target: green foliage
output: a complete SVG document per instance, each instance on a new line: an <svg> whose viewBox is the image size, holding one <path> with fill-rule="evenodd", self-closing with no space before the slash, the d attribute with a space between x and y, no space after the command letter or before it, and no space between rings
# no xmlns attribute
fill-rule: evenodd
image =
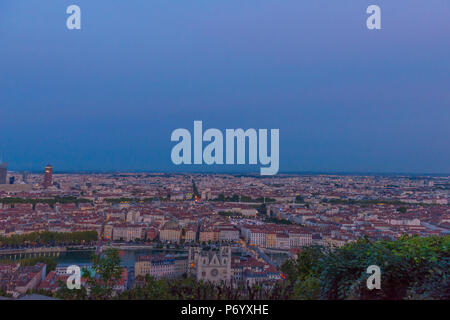
<svg viewBox="0 0 450 320"><path fill-rule="evenodd" d="M7 293L5 289L1 289L0 287L0 297L11 298L12 298L12 295Z"/></svg>
<svg viewBox="0 0 450 320"><path fill-rule="evenodd" d="M239 202L239 195L235 194L233 194L233 196L231 198L227 197L225 201L234 202Z"/></svg>
<svg viewBox="0 0 450 320"><path fill-rule="evenodd" d="M67 284L59 279L58 284L58 285L60 289L56 292L55 297L60 299L67 300L87 300L88 298L88 294L86 288L82 285L80 289L71 289L67 288Z"/></svg>
<svg viewBox="0 0 450 320"><path fill-rule="evenodd" d="M121 261L118 250L114 248L105 249L104 255L93 255L93 269L96 274L92 274L87 270L83 268L83 273L87 279L87 283L90 289L90 296L94 299L110 299L113 295L113 288L116 282L122 278L123 267L120 264Z"/></svg>
<svg viewBox="0 0 450 320"><path fill-rule="evenodd" d="M146 202L144 203L152 202L153 200L153 198L133 198L125 197L122 197L118 198L107 198L103 200L105 201L112 204L118 204L123 202L127 203L131 203Z"/></svg>
<svg viewBox="0 0 450 320"><path fill-rule="evenodd" d="M301 281L296 281L293 287L293 295L296 299L305 300L316 300L320 298L320 281L318 278L311 276L305 278Z"/></svg>
<svg viewBox="0 0 450 320"><path fill-rule="evenodd" d="M29 245L58 245L64 243L77 244L81 244L85 242L89 242L88 243L97 241L98 235L96 231L64 232L50 232L47 231L43 232L35 232L27 234L19 235L15 235L8 237L0 237L0 247L8 246Z"/></svg>
<svg viewBox="0 0 450 320"><path fill-rule="evenodd" d="M287 225L291 225L293 223L289 220L285 219L269 218L267 218L263 221L270 223L281 224Z"/></svg>
<svg viewBox="0 0 450 320"><path fill-rule="evenodd" d="M288 281L293 287L293 298L305 300L318 299L320 296L320 282L319 278L323 268L321 262L325 258L327 253L330 251L323 247L314 245L314 246L305 247L302 251L298 253L298 258L295 260L288 260L281 266L281 270L285 276L287 276Z"/></svg>
<svg viewBox="0 0 450 320"><path fill-rule="evenodd" d="M241 202L247 202L262 203L275 202L275 199L267 197L265 198L263 197L253 198L249 196L242 195L241 198Z"/></svg>
<svg viewBox="0 0 450 320"><path fill-rule="evenodd" d="M216 284L199 281L192 277L184 277L180 279L156 279L147 275L144 279L138 279L138 286L121 294L120 299L153 300L220 300L224 299L231 300L271 300L288 299L290 290L283 286L277 284L270 288L265 288L261 286L252 286L254 287L243 286L235 288L221 284Z"/></svg>
<svg viewBox="0 0 450 320"><path fill-rule="evenodd" d="M406 299L407 295L415 293L425 283L429 282L432 275L441 271L441 284L448 286L449 254L449 245L450 237L408 237L404 236L396 241L375 241L361 240L347 245L330 253L323 261L324 267L320 278L323 284L322 293L323 298L330 299L345 299L349 298L370 299ZM366 270L369 265L378 265L381 269L381 290L368 290L366 286L367 275ZM441 290L440 285L429 290Z"/></svg>
<svg viewBox="0 0 450 320"><path fill-rule="evenodd" d="M407 212L407 208L402 206L402 207L397 208L397 211L401 213L406 213Z"/></svg>
<svg viewBox="0 0 450 320"><path fill-rule="evenodd" d="M304 299L312 298L331 299L450 299L450 284L449 279L450 255L449 250L450 236L440 237L409 237L405 236L395 241L370 241L365 238L334 250L310 247L301 252L296 261L288 261L282 267L283 272L287 275L289 281L294 284L294 297ZM370 265L378 265L381 269L381 290L367 290L366 282L369 275L365 272Z"/></svg>
<svg viewBox="0 0 450 320"><path fill-rule="evenodd" d="M253 197L242 195L240 198L238 194L234 194L231 197L227 196L227 197L222 194L219 194L217 198L212 200L213 201L228 202L237 202L241 201L241 202L262 203L275 202L276 200L275 199L266 197L265 199L264 197L252 198Z"/></svg>
<svg viewBox="0 0 450 320"><path fill-rule="evenodd" d="M193 194L195 198L195 196L199 198L200 198L200 194L194 180L192 180Z"/></svg>
<svg viewBox="0 0 450 320"><path fill-rule="evenodd" d="M65 204L68 203L91 203L92 201L87 199L74 197L70 196L66 196L62 197L57 196L53 198L19 198L15 197L1 198L0 203L9 205L20 204L32 204L33 208L37 203L44 203L49 204L52 208L57 203Z"/></svg>

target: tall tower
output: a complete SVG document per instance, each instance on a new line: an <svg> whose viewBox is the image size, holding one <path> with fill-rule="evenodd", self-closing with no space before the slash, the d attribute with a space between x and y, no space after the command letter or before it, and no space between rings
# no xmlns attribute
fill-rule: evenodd
<svg viewBox="0 0 450 320"><path fill-rule="evenodd" d="M43 186L46 188L47 188L52 185L52 166L49 164L45 167L44 180Z"/></svg>
<svg viewBox="0 0 450 320"><path fill-rule="evenodd" d="M6 184L7 170L7 164L6 162L4 163L0 163L0 184Z"/></svg>
<svg viewBox="0 0 450 320"><path fill-rule="evenodd" d="M27 183L28 176L28 172L24 171L22 175L22 181L25 183Z"/></svg>

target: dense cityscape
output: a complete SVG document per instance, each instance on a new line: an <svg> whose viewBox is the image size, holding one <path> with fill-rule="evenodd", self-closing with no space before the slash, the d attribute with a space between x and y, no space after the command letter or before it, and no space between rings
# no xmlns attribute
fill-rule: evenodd
<svg viewBox="0 0 450 320"><path fill-rule="evenodd" d="M231 288L260 286L270 288L287 280L286 265L295 260L308 248L319 246L333 250L363 239L367 241L394 241L403 237L446 237L450 232L450 209L448 205L450 176L295 174L281 174L273 177L245 174L85 173L55 174L51 165L46 166L43 173L7 172L7 164L1 164L0 176L0 296L20 299L37 293L52 296L64 286L69 276L66 272L67 266L75 264L86 270L95 270L91 255L100 257L113 250L119 252L121 269L112 289L113 297L141 286L148 278L173 280L189 278L201 283L226 284ZM82 284L89 291L88 277L83 277Z"/></svg>

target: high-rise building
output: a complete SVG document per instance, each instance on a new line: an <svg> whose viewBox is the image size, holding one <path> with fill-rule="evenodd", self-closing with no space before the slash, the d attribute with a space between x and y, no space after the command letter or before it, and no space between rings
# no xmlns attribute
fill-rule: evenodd
<svg viewBox="0 0 450 320"><path fill-rule="evenodd" d="M45 167L44 180L43 186L46 188L47 188L52 185L52 166L49 164Z"/></svg>
<svg viewBox="0 0 450 320"><path fill-rule="evenodd" d="M22 175L22 179L23 183L27 183L28 173L27 171L24 171Z"/></svg>
<svg viewBox="0 0 450 320"><path fill-rule="evenodd" d="M10 185L14 184L15 180L15 177L13 176L12 175L9 179L9 183Z"/></svg>
<svg viewBox="0 0 450 320"><path fill-rule="evenodd" d="M0 163L0 184L6 184L7 172L7 164L6 162L4 163Z"/></svg>

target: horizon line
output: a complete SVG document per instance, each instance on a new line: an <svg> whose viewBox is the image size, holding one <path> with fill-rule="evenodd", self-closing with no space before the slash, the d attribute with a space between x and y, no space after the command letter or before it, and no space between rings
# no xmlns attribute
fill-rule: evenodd
<svg viewBox="0 0 450 320"><path fill-rule="evenodd" d="M335 175L376 176L450 176L450 173L405 172L385 171L378 172L370 171L342 171L310 170L300 171L293 170L281 171L273 176L261 176L259 172L255 171L221 171L217 172L191 171L178 171L162 170L158 171L142 170L61 170L59 171L53 171L53 174L169 174L188 175L192 174L209 175L249 175L261 177L275 177L281 175ZM43 174L43 170L8 170L8 172L16 173L20 173Z"/></svg>

